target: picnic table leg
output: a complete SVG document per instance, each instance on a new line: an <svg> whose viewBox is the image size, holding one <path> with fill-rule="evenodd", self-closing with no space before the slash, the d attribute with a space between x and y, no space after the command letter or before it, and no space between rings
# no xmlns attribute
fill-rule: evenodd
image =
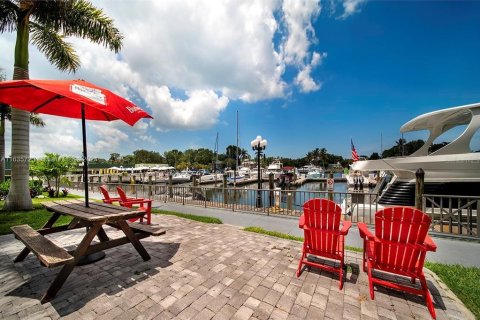
<svg viewBox="0 0 480 320"><path fill-rule="evenodd" d="M132 230L128 225L126 221L118 221L117 223L120 227L129 240L143 259L144 261L148 261L151 257L135 235Z"/></svg>
<svg viewBox="0 0 480 320"><path fill-rule="evenodd" d="M43 304L49 301L55 297L57 293L61 288L76 265L80 259L85 253L96 235L102 226L102 223L94 223L93 225L86 234L79 245L75 251L73 255L75 260L63 266L62 270L58 274L43 297L42 296L41 303Z"/></svg>
<svg viewBox="0 0 480 320"><path fill-rule="evenodd" d="M43 226L41 229L47 228L51 228L61 215L61 214L55 212L50 218ZM30 252L30 248L29 250L26 246L17 256L14 261L14 263L22 261L27 257Z"/></svg>
<svg viewBox="0 0 480 320"><path fill-rule="evenodd" d="M99 230L98 234L97 235L101 243L102 242L106 242L110 240L103 228L102 226Z"/></svg>

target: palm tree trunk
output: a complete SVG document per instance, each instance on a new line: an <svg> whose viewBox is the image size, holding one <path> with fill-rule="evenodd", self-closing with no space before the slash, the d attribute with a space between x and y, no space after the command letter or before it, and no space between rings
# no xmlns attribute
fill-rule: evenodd
<svg viewBox="0 0 480 320"><path fill-rule="evenodd" d="M1 111L0 118L0 183L5 181L5 166L6 162L5 155L5 114Z"/></svg>
<svg viewBox="0 0 480 320"><path fill-rule="evenodd" d="M4 208L7 210L30 210L33 208L32 201L29 190L29 145L30 113L19 109L12 108L12 163L11 184ZM28 57L29 27L28 23L29 17L25 16L23 19L19 19L16 42L15 51L14 73L13 80L29 79L28 68Z"/></svg>

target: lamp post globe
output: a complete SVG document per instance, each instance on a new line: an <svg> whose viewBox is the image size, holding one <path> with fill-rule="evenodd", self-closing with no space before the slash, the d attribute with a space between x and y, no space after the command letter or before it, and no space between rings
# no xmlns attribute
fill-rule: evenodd
<svg viewBox="0 0 480 320"><path fill-rule="evenodd" d="M257 160L257 192L256 207L258 208L262 207L262 197L261 193L262 185L262 181L260 163L262 152L266 148L267 144L267 140L262 138L259 134L255 139L251 141L251 145L252 149L256 152Z"/></svg>

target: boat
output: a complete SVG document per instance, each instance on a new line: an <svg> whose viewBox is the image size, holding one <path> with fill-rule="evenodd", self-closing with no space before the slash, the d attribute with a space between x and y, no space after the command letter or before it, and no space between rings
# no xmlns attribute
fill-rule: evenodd
<svg viewBox="0 0 480 320"><path fill-rule="evenodd" d="M172 182L175 183L183 183L190 182L191 180L191 174L185 171L181 171L183 172L178 172L173 175L172 178Z"/></svg>
<svg viewBox="0 0 480 320"><path fill-rule="evenodd" d="M289 187L291 183L292 183L296 180L298 175L298 170L294 167L286 166L282 168L282 172L277 182L277 185L282 188Z"/></svg>
<svg viewBox="0 0 480 320"><path fill-rule="evenodd" d="M272 174L274 175L274 180L278 180L283 172L282 167L283 169L283 165L281 161L277 159L276 159L268 166L265 172L266 177L268 180L269 175Z"/></svg>
<svg viewBox="0 0 480 320"><path fill-rule="evenodd" d="M220 182L223 180L223 175L220 173L208 173L210 174L205 174L200 176L200 183L215 182L215 181Z"/></svg>
<svg viewBox="0 0 480 320"><path fill-rule="evenodd" d="M324 178L324 173L322 169L320 168L315 168L313 169L312 169L306 173L306 178L310 180L315 180L319 179Z"/></svg>
<svg viewBox="0 0 480 320"><path fill-rule="evenodd" d="M480 126L480 103L476 103L430 112L419 116L405 123L400 129L402 133L421 130L428 130L430 134L425 144L409 156L385 158L378 160L357 161L352 166L353 170L366 171L384 171L388 173L380 182L389 177L377 203L388 205L414 205L415 179L415 173L421 168L425 173L424 180L425 184L424 193L428 194L474 196L480 196L480 150L472 151L471 146L474 136L478 137ZM434 152L429 153L429 148L436 139L448 131L459 126L465 126L463 132L451 142Z"/></svg>
<svg viewBox="0 0 480 320"><path fill-rule="evenodd" d="M315 166L316 165L308 164L310 165L306 165L298 169L298 173L301 174L306 175L310 172L315 171L320 172L320 173L324 171L323 168Z"/></svg>
<svg viewBox="0 0 480 320"><path fill-rule="evenodd" d="M355 172L356 172L363 177L363 186L371 188L375 186L377 184L378 176L378 172L359 171L355 171L354 169L350 170L348 174L343 175L347 181L347 184L349 188L354 186L355 184L355 176L356 176Z"/></svg>

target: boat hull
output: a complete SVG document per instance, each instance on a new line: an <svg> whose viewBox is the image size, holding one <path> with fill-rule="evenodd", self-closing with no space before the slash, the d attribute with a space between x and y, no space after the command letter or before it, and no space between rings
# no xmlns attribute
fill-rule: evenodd
<svg viewBox="0 0 480 320"><path fill-rule="evenodd" d="M406 180L415 179L415 174L417 170L421 168L425 173L425 182L476 182L480 181L480 153L464 153L462 154L420 156L416 157L388 158L377 160L358 161L353 164L353 170L366 171L392 171L400 180Z"/></svg>

